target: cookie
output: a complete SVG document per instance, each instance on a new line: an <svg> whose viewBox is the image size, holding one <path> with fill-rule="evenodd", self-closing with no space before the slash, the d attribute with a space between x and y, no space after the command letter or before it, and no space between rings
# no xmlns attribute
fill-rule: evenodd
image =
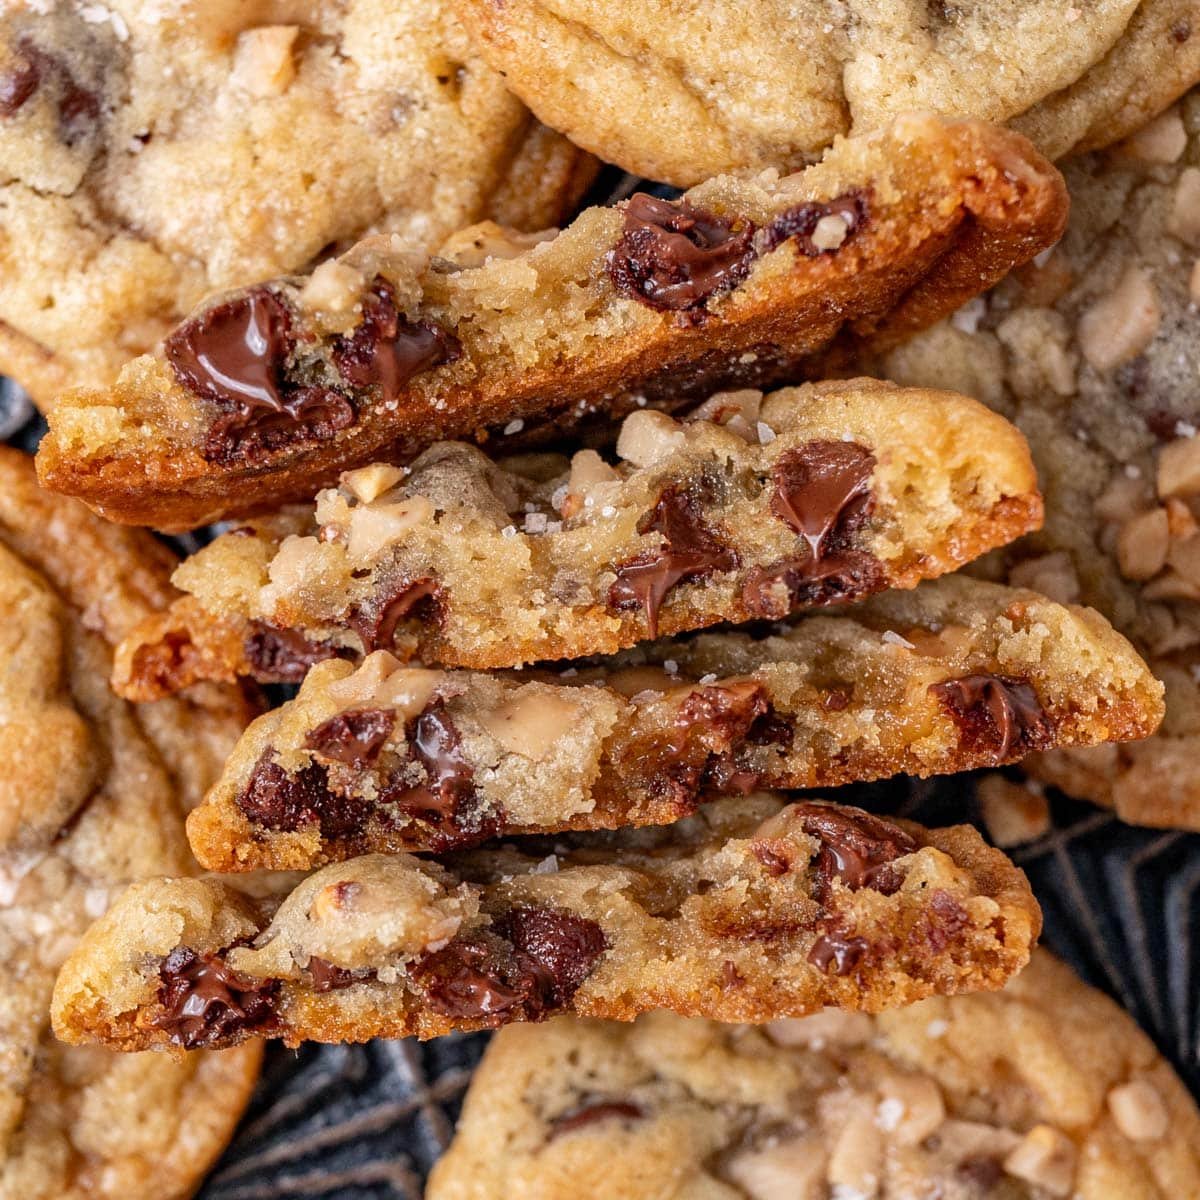
<svg viewBox="0 0 1200 1200"><path fill-rule="evenodd" d="M804 1014L828 1005L876 1010L935 994L999 986L1026 963L1041 917L1023 874L967 826L935 831L816 801L793 804L762 794L713 802L674 826L529 840L434 860L370 854L311 874L272 915L216 880L157 880L134 886L92 930L61 971L53 1006L55 1030L67 1042L97 1041L126 1049L166 1045L224 1045L252 1037L345 1041L492 1027L562 1011L627 1020L652 1007L732 1021Z"/></svg>
<svg viewBox="0 0 1200 1200"><path fill-rule="evenodd" d="M75 0L18 0L6 6L0 38L0 369L20 380L44 408L66 386L107 386L127 359L147 352L208 293L304 269L371 232L394 232L427 251L461 226L491 215L532 230L558 223L570 210L595 167L591 158L540 126L470 46L447 1L315 0L281 9L261 2L214 7L197 0L163 6L151 0L116 0L104 7Z"/></svg>
<svg viewBox="0 0 1200 1200"><path fill-rule="evenodd" d="M0 452L0 587L7 622L0 644L0 737L6 763L0 803L0 950L7 968L0 986L0 1195L28 1200L110 1197L114 1200L161 1200L189 1195L227 1142L257 1077L259 1054L252 1046L220 1053L130 1058L62 1046L49 1030L49 1003L56 972L85 930L130 881L193 868L183 833L183 814L212 782L245 721L237 696L211 688L140 709L112 695L105 683L114 641L170 593L163 548L140 532L106 526L79 505L38 492L30 460L6 448Z"/></svg>
<svg viewBox="0 0 1200 1200"><path fill-rule="evenodd" d="M453 1142L430 1176L427 1200L596 1200L616 1195L628 1200L822 1200L826 1197L938 1197L944 1200L1003 1200L1162 1198L1200 1194L1200 1114L1180 1080L1129 1016L1045 951L1037 951L1026 969L998 993L936 998L876 1016L830 1011L755 1028L651 1013L628 1025L563 1017L537 1029L514 1026L497 1034L473 1078Z"/></svg>
<svg viewBox="0 0 1200 1200"><path fill-rule="evenodd" d="M839 604L945 572L1039 525L1041 508L1028 449L1016 431L981 405L950 394L903 390L866 380L715 397L704 418L680 424L664 413L641 409L625 419L611 464L594 451L494 462L469 443L437 443L406 469L382 462L343 475L339 487L320 492L314 506L230 531L192 557L174 578L187 596L131 634L119 652L114 685L128 698L151 699L202 678L297 682L314 660L386 649L433 664L486 668L617 651L646 638L731 620L784 617L794 609Z"/></svg>
<svg viewBox="0 0 1200 1200"><path fill-rule="evenodd" d="M494 674L403 667L388 651L374 651L358 669L341 659L322 662L309 671L297 698L261 718L247 731L221 778L188 821L188 835L199 861L210 870L303 869L367 852L438 851L500 835L667 823L693 812L702 793L743 793L761 786L811 789L905 773L925 776L1014 761L1035 748L1147 736L1161 717L1161 688L1129 647L1091 610L1065 608L1028 593L953 576L831 616L814 616L760 635L719 631L683 642L660 641L601 666L567 671Z"/></svg>
<svg viewBox="0 0 1200 1200"><path fill-rule="evenodd" d="M217 298L166 338L162 356L135 359L111 388L74 391L57 403L39 457L43 478L52 488L81 497L112 519L175 529L312 495L341 471L381 459L406 460L438 440L503 438L510 447L650 405L684 407L725 386L754 386L827 370L830 356L852 345L885 345L934 321L1056 240L1068 206L1060 176L1019 137L986 126L911 116L868 138L840 143L820 164L797 176L718 177L671 203L640 194L615 208L589 208L566 230L548 239L496 239L493 229L454 241L454 260L415 261L402 238L373 239L303 279L281 280Z"/></svg>
<svg viewBox="0 0 1200 1200"><path fill-rule="evenodd" d="M749 168L797 169L842 135L877 128L898 114L916 110L1013 124L1055 158L1081 143L1121 137L1138 115L1153 116L1200 78L1200 29L1192 0L1106 0L1066 9L1051 0L996 0L932 6L912 0L885 5L837 0L753 0L691 8L660 0L630 6L613 0L455 0L484 57L542 119L603 158L639 175L687 187L720 172Z"/></svg>
<svg viewBox="0 0 1200 1200"><path fill-rule="evenodd" d="M1167 715L1160 735L1143 746L1055 755L1033 761L1036 774L1077 794L1115 807L1122 818L1143 824L1200 828L1200 533L1200 442L1195 436L1200 414L1193 395L1200 366L1200 278L1194 269L1200 245L1200 92L1112 151L1083 158L1066 167L1073 198L1072 223L1058 248L955 318L878 363L883 374L906 382L957 387L1012 417L1030 438L1047 504L1046 528L1003 552L991 573L1059 599L1095 606L1132 642L1167 686Z"/></svg>

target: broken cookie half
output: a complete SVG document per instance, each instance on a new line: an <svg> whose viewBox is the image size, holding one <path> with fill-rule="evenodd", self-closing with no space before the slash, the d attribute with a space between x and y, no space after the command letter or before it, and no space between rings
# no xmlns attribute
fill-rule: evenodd
<svg viewBox="0 0 1200 1200"><path fill-rule="evenodd" d="M342 1042L492 1027L566 1012L628 1020L649 1008L747 1022L808 1013L829 1005L875 1011L933 995L999 987L1027 963L1041 917L1024 875L968 826L932 831L851 808L758 795L714 802L674 826L531 840L432 860L372 855L329 866L307 878L273 911L214 880L158 880L127 890L68 960L56 985L52 1016L59 1038L124 1048L225 1046L253 1037Z"/></svg>
<svg viewBox="0 0 1200 1200"><path fill-rule="evenodd" d="M684 641L662 640L600 665L579 664L564 671L487 673L407 667L386 651L373 652L359 667L333 659L311 669L297 698L254 722L188 826L192 847L203 866L215 871L306 868L368 852L440 851L502 835L668 823L694 811L704 793L744 794L760 787L823 787L905 773L924 776L1016 761L1031 751L1147 737L1162 718L1162 688L1128 644L1092 610L1065 607L1028 592L953 576L831 615L817 615L750 633L717 631Z"/></svg>
<svg viewBox="0 0 1200 1200"><path fill-rule="evenodd" d="M645 403L681 407L725 386L757 386L824 372L840 352L885 346L937 320L1055 242L1066 220L1067 198L1060 175L1021 137L983 124L909 115L876 134L837 143L820 164L793 176L717 177L671 202L640 194L614 208L592 208L555 236L507 238L493 228L458 237L443 256L424 264L394 237L371 239L305 278L286 278L217 297L168 335L159 354L128 363L112 388L70 391L56 402L38 460L46 485L83 499L113 520L179 529L313 495L341 472L384 457L403 462L439 439L548 438Z"/></svg>
<svg viewBox="0 0 1200 1200"><path fill-rule="evenodd" d="M754 391L721 394L708 400L698 418L682 424L659 412L639 411L625 418L613 463L592 451L494 461L466 443L437 443L406 469L385 462L347 473L310 506L232 530L193 556L173 579L188 595L132 633L119 651L113 686L127 698L153 699L205 678L297 683L316 660L335 657L356 660L380 648L430 664L488 668L619 651L649 637L731 621L786 617L792 610L838 604L942 574L1039 526L1042 508L1027 444L1007 421L966 397L855 380L780 390L765 397Z"/></svg>

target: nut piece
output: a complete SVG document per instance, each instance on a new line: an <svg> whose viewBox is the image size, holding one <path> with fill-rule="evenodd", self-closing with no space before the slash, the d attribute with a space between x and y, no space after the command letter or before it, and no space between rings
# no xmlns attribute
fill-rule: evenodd
<svg viewBox="0 0 1200 1200"><path fill-rule="evenodd" d="M834 250L840 247L845 240L849 227L845 218L835 214L830 214L819 219L810 237L812 243L818 250Z"/></svg>
<svg viewBox="0 0 1200 1200"><path fill-rule="evenodd" d="M1160 452L1157 465L1156 484L1158 495L1163 498L1175 496L1188 496L1200 494L1200 437L1182 437L1165 445Z"/></svg>
<svg viewBox="0 0 1200 1200"><path fill-rule="evenodd" d="M881 1099L876 1111L876 1125L889 1134L899 1145L912 1146L918 1145L939 1128L945 1118L945 1107L940 1089L934 1079L921 1075L897 1075L884 1079L879 1089Z"/></svg>
<svg viewBox="0 0 1200 1200"><path fill-rule="evenodd" d="M874 1105L853 1104L849 1110L849 1116L833 1144L826 1172L827 1181L835 1189L842 1188L865 1200L875 1197L878 1192L884 1149L883 1135L875 1123Z"/></svg>
<svg viewBox="0 0 1200 1200"><path fill-rule="evenodd" d="M1050 826L1048 805L1043 793L1012 782L997 774L989 774L979 781L977 788L983 819L989 835L994 844L1002 849L1028 842L1046 833Z"/></svg>
<svg viewBox="0 0 1200 1200"><path fill-rule="evenodd" d="M355 508L350 516L347 555L356 562L367 562L375 559L384 548L405 538L410 530L430 520L434 513L434 506L426 497L417 495L399 503L366 505Z"/></svg>
<svg viewBox="0 0 1200 1200"><path fill-rule="evenodd" d="M1159 326L1161 310L1155 285L1146 271L1135 265L1128 268L1113 292L1094 303L1080 318L1077 329L1077 337L1082 351L1089 364L1098 371L1107 371L1135 357L1149 345Z"/></svg>
<svg viewBox="0 0 1200 1200"><path fill-rule="evenodd" d="M736 1154L725 1163L723 1174L752 1200L825 1200L825 1153L819 1138L801 1137L756 1150L749 1150Z"/></svg>
<svg viewBox="0 0 1200 1200"><path fill-rule="evenodd" d="M1122 1134L1134 1141L1158 1140L1166 1134L1169 1123L1169 1114L1160 1093L1147 1079L1137 1079L1115 1087L1108 1092L1107 1104L1114 1121Z"/></svg>
<svg viewBox="0 0 1200 1200"><path fill-rule="evenodd" d="M233 80L236 86L256 97L265 97L282 94L290 85L295 76L295 67L292 51L300 27L292 25L276 25L249 29L239 35L234 55Z"/></svg>
<svg viewBox="0 0 1200 1200"><path fill-rule="evenodd" d="M1120 145L1124 153L1143 162L1165 164L1177 162L1187 147L1187 133L1178 107L1173 107L1160 115L1128 138Z"/></svg>
<svg viewBox="0 0 1200 1200"><path fill-rule="evenodd" d="M341 476L341 483L360 503L369 504L398 483L404 478L404 471L400 468L384 463L376 463L368 466L346 472Z"/></svg>
<svg viewBox="0 0 1200 1200"><path fill-rule="evenodd" d="M1070 1194L1074 1181L1077 1153L1075 1144L1057 1129L1044 1123L1034 1127L1004 1159L1003 1167L1007 1173L1043 1189L1054 1196L1066 1196Z"/></svg>
<svg viewBox="0 0 1200 1200"><path fill-rule="evenodd" d="M330 259L316 266L299 295L299 303L309 311L348 317L356 311L366 287L366 281L362 273L352 266L334 259Z"/></svg>
<svg viewBox="0 0 1200 1200"><path fill-rule="evenodd" d="M1031 589L1060 604L1074 604L1079 602L1081 591L1079 579L1070 556L1064 551L1057 551L1017 563L1009 572L1009 581L1013 586Z"/></svg>
<svg viewBox="0 0 1200 1200"><path fill-rule="evenodd" d="M566 492L561 505L561 514L566 520L576 516L584 508L587 495L600 485L618 483L621 476L595 450L585 449L577 452L572 458Z"/></svg>
<svg viewBox="0 0 1200 1200"><path fill-rule="evenodd" d="M1167 223L1167 229L1170 234L1192 245L1200 245L1200 168L1189 166L1180 173Z"/></svg>
<svg viewBox="0 0 1200 1200"><path fill-rule="evenodd" d="M621 428L617 444L617 453L620 458L638 467L646 467L665 459L684 443L684 432L681 425L665 413L650 409L636 411L627 416Z"/></svg>
<svg viewBox="0 0 1200 1200"><path fill-rule="evenodd" d="M1127 578L1133 580L1149 580L1165 566L1169 544L1169 522L1166 510L1160 507L1130 518L1121 526L1117 540L1117 557L1121 573Z"/></svg>

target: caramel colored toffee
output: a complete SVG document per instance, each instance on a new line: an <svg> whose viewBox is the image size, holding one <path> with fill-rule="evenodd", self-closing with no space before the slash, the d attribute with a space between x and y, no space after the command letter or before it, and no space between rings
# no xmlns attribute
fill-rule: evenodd
<svg viewBox="0 0 1200 1200"><path fill-rule="evenodd" d="M793 176L717 177L670 202L639 194L614 208L588 208L562 233L533 238L486 225L456 235L429 261L394 236L370 238L304 278L278 278L208 302L165 339L162 354L131 361L111 388L71 391L54 405L39 467L48 486L79 496L114 520L177 529L310 497L344 471L380 460L407 463L440 438L521 447L623 416L640 405L683 410L723 387L747 387L830 374L853 348L882 349L935 321L1056 240L1065 219L1066 197L1058 173L1020 137L977 123L907 117L871 137L834 146L821 163Z"/></svg>
<svg viewBox="0 0 1200 1200"><path fill-rule="evenodd" d="M433 860L375 854L326 867L305 879L283 902L254 902L216 880L158 880L129 890L87 936L58 977L53 1010L56 1033L69 1041L95 1041L121 1048L222 1046L254 1037L347 1041L493 1027L566 1013L627 1019L650 1007L725 1020L765 1020L834 1006L878 1010L934 994L999 987L1027 961L1041 918L1023 875L969 827L933 831L848 808L758 794L710 803L674 826L512 842Z"/></svg>

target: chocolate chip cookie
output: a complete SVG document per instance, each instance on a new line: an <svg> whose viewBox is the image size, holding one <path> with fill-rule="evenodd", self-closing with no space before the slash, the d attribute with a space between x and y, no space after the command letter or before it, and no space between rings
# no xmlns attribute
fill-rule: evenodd
<svg viewBox="0 0 1200 1200"><path fill-rule="evenodd" d="M119 652L114 685L128 698L151 699L202 678L298 682L313 662L333 656L356 659L381 648L433 664L490 668L620 650L642 639L730 620L783 617L795 609L836 605L945 572L1039 525L1041 508L1027 447L1013 427L972 400L862 380L759 393L718 394L696 419L681 424L662 412L641 409L625 419L611 463L594 451L495 462L468 443L437 443L407 469L384 462L346 473L311 506L236 528L195 554L174 576L186 597L133 632Z"/></svg>
<svg viewBox="0 0 1200 1200"><path fill-rule="evenodd" d="M201 864L215 871L305 868L367 852L436 851L507 834L668 823L694 811L702 792L743 794L762 785L811 789L905 772L924 776L1014 761L1034 749L1147 736L1161 719L1161 687L1131 650L1092 610L1067 609L1029 593L954 576L832 616L815 616L759 634L723 632L644 646L602 666L491 674L403 666L387 651L375 651L358 668L335 658L312 667L297 698L259 719L240 742L220 780L188 821L189 838Z"/></svg>
<svg viewBox="0 0 1200 1200"><path fill-rule="evenodd" d="M6 619L0 642L0 737L6 769L0 791L0 950L6 967L0 989L0 1195L28 1200L110 1197L114 1200L158 1200L187 1196L224 1146L256 1079L259 1054L249 1047L223 1053L129 1058L60 1045L49 1030L49 1004L55 974L84 931L130 881L193 868L183 835L183 814L212 782L245 721L238 698L211 687L140 709L114 696L104 683L115 640L170 593L163 548L141 533L104 525L79 505L38 491L30 460L6 448L0 454L0 591Z"/></svg>
<svg viewBox="0 0 1200 1200"><path fill-rule="evenodd" d="M537 839L455 854L441 860L373 855L326 867L307 878L273 913L215 880L158 880L136 885L95 925L59 975L53 1008L56 1033L71 1043L96 1041L118 1047L225 1045L253 1037L341 1041L492 1027L566 1011L627 1020L651 1007L733 1021L805 1014L828 1005L876 1010L935 994L998 987L1027 961L1041 917L1023 874L967 826L935 831L809 800L795 805L763 793L713 803L672 826Z"/></svg>
<svg viewBox="0 0 1200 1200"><path fill-rule="evenodd" d="M1107 145L1158 112L1200 78L1200 21L1192 0L1112 0L1068 6L1049 0L969 0L955 4L865 3L860 0L744 0L687 7L661 0L633 5L609 0L455 0L483 55L543 119L595 153L641 175L687 187L719 171L768 167L796 170L842 134L876 128L898 113L921 110L1013 124L1054 158L1078 145Z"/></svg>
<svg viewBox="0 0 1200 1200"><path fill-rule="evenodd" d="M1044 951L1036 951L1029 966L999 993L936 998L876 1016L830 1011L752 1029L652 1012L629 1025L561 1017L538 1029L513 1026L495 1037L473 1079L453 1143L430 1177L427 1200L598 1200L615 1195L628 1200L815 1200L882 1197L987 1200L1170 1198L1200 1193L1200 1113L1179 1079L1127 1014Z"/></svg>
<svg viewBox="0 0 1200 1200"><path fill-rule="evenodd" d="M833 354L852 345L883 346L937 319L1057 239L1068 204L1060 177L1022 138L976 123L945 124L929 117L909 117L870 137L841 143L820 164L796 176L718 177L671 203L641 194L615 208L592 208L549 240L500 238L492 227L458 238L445 257L413 261L412 244L399 237L373 239L308 276L260 285L213 300L167 336L161 356L133 360L113 387L75 391L56 404L39 459L44 481L121 521L179 528L313 494L343 470L379 460L404 461L441 438L542 440L643 405L684 407L727 385L748 386L822 372Z"/></svg>
<svg viewBox="0 0 1200 1200"><path fill-rule="evenodd" d="M153 0L115 0L105 6L73 0L14 0L0 21L0 369L20 380L44 407L66 386L106 386L127 359L146 352L208 293L304 269L371 232L394 232L415 248L431 249L457 228L490 215L528 229L544 228L563 219L588 179L589 157L537 123L470 46L447 1L311 0L283 7L256 2L220 6L190 0L164 8Z"/></svg>
<svg viewBox="0 0 1200 1200"><path fill-rule="evenodd" d="M1195 397L1200 365L1200 273L1200 94L1195 93L1110 153L1082 158L1066 167L1073 197L1072 222L1060 246L950 321L885 359L879 368L892 379L960 388L1014 418L1030 439L1047 499L1046 527L999 556L994 573L1054 597L1094 605L1135 644L1167 687L1167 716L1160 736L1142 746L1053 755L1033 761L1036 774L1082 796L1113 805L1124 818L1149 825L1200 827L1200 514L1200 410Z"/></svg>

